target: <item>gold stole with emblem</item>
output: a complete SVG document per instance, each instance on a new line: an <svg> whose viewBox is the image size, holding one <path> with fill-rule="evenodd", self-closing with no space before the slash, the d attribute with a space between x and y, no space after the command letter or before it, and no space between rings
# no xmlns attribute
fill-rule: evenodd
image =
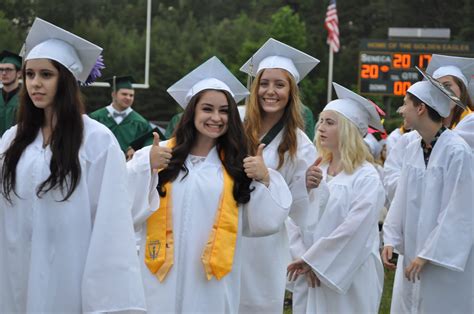
<svg viewBox="0 0 474 314"><path fill-rule="evenodd" d="M454 129L457 125L459 123L468 115L473 112L467 107L466 108L462 113L459 121L459 122L454 124L451 129Z"/></svg>
<svg viewBox="0 0 474 314"><path fill-rule="evenodd" d="M238 211L238 205L233 196L233 191L234 181L222 164L224 182L223 190L220 200L219 205L211 232L201 258L206 274L208 281L214 276L219 280L232 270L236 242L237 240L239 214ZM147 219L147 229L145 253L145 262L149 270L156 275L161 283L165 278L173 264L174 256L174 252L171 193L172 189L172 182L167 182L164 187L166 194L164 197L160 197L160 207ZM172 139L168 143L168 147L173 148L176 140Z"/></svg>

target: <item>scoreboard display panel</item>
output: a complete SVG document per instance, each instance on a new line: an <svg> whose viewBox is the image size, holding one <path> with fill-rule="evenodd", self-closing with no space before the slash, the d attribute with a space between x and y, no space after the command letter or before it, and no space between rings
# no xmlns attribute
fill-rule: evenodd
<svg viewBox="0 0 474 314"><path fill-rule="evenodd" d="M425 70L433 53L460 56L474 56L474 44L470 43L434 42L385 41L381 40L363 40L361 44L359 56L359 91L361 94L394 96L404 96L408 88L414 83L422 79L421 74L416 70L415 65Z"/></svg>

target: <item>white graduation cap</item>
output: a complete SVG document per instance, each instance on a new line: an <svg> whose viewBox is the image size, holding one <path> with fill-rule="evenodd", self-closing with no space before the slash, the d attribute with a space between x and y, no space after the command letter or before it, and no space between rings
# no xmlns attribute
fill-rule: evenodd
<svg viewBox="0 0 474 314"><path fill-rule="evenodd" d="M441 77L449 75L456 77L462 81L467 89L471 99L474 99L474 86L472 78L474 75L474 58L460 57L443 55L433 54L430 62L427 67L426 72L434 77L432 78L438 79Z"/></svg>
<svg viewBox="0 0 474 314"><path fill-rule="evenodd" d="M368 125L380 131L384 131L380 117L374 105L367 99L338 84L333 82L333 83L338 99L332 101L327 104L323 110L323 111L332 110L341 114L355 124L362 136L366 135L368 131Z"/></svg>
<svg viewBox="0 0 474 314"><path fill-rule="evenodd" d="M449 116L451 110L450 105L451 99L446 95L438 88L429 81L420 81L410 86L407 92L415 96L424 103L436 111L440 116L445 118Z"/></svg>
<svg viewBox="0 0 474 314"><path fill-rule="evenodd" d="M102 51L102 48L86 40L39 18L36 18L25 41L25 60L38 59L44 58L56 61L66 67L74 76L78 81L85 82L89 75L99 56Z"/></svg>
<svg viewBox="0 0 474 314"><path fill-rule="evenodd" d="M451 108L450 104L453 102L460 107L465 110L466 109L466 105L462 103L459 97L455 95L453 91L448 87L444 86L441 82L435 79L429 74L416 66L414 67L422 74L426 81L421 81L429 84L418 85L412 89L411 93L418 97L424 103L432 108L436 111L443 117L449 116ZM412 85L407 91L408 93L413 85ZM419 94L420 95L416 95L415 92Z"/></svg>
<svg viewBox="0 0 474 314"><path fill-rule="evenodd" d="M225 66L215 55L208 60L196 68L170 87L166 91L179 103L181 107L185 108L192 97L201 91L206 89L223 90L229 92L237 103L248 95L249 92L240 82Z"/></svg>
<svg viewBox="0 0 474 314"><path fill-rule="evenodd" d="M275 68L283 69L289 72L295 79L297 83L301 81L319 62L319 60L301 51L270 37L259 49L239 70L255 77L262 69Z"/></svg>

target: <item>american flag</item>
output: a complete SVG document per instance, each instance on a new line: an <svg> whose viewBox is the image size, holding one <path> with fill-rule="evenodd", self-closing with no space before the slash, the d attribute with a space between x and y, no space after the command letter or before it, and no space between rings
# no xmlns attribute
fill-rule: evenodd
<svg viewBox="0 0 474 314"><path fill-rule="evenodd" d="M340 47L339 36L338 19L336 5L336 0L330 0L329 3L326 14L325 25L326 30L327 29L328 33L327 40L327 44L331 46L333 52L338 52Z"/></svg>

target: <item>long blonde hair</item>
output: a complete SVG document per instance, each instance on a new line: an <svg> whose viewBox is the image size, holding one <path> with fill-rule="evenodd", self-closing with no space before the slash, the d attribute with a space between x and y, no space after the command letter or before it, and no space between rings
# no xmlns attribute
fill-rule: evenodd
<svg viewBox="0 0 474 314"><path fill-rule="evenodd" d="M278 157L279 155L278 170L284 164L284 154L288 151L289 155L292 159L296 156L297 148L297 128L302 129L304 124L301 114L301 102L299 96L299 90L295 80L285 69L283 72L290 84L290 92L288 105L285 108L283 118L285 122L283 138L278 147ZM257 148L260 143L259 135L261 132L263 111L259 103L258 96L258 92L262 75L265 70L258 73L251 86L251 93L246 104L246 113L244 121L244 129L248 139L248 152L253 155L256 154Z"/></svg>
<svg viewBox="0 0 474 314"><path fill-rule="evenodd" d="M374 164L374 160L358 129L354 124L341 114L333 110L337 117L338 139L338 147L341 157L342 168L346 173L351 174L366 161ZM322 159L322 163L329 163L332 159L332 154L329 150L322 147L320 141L319 131L317 128L314 142Z"/></svg>

